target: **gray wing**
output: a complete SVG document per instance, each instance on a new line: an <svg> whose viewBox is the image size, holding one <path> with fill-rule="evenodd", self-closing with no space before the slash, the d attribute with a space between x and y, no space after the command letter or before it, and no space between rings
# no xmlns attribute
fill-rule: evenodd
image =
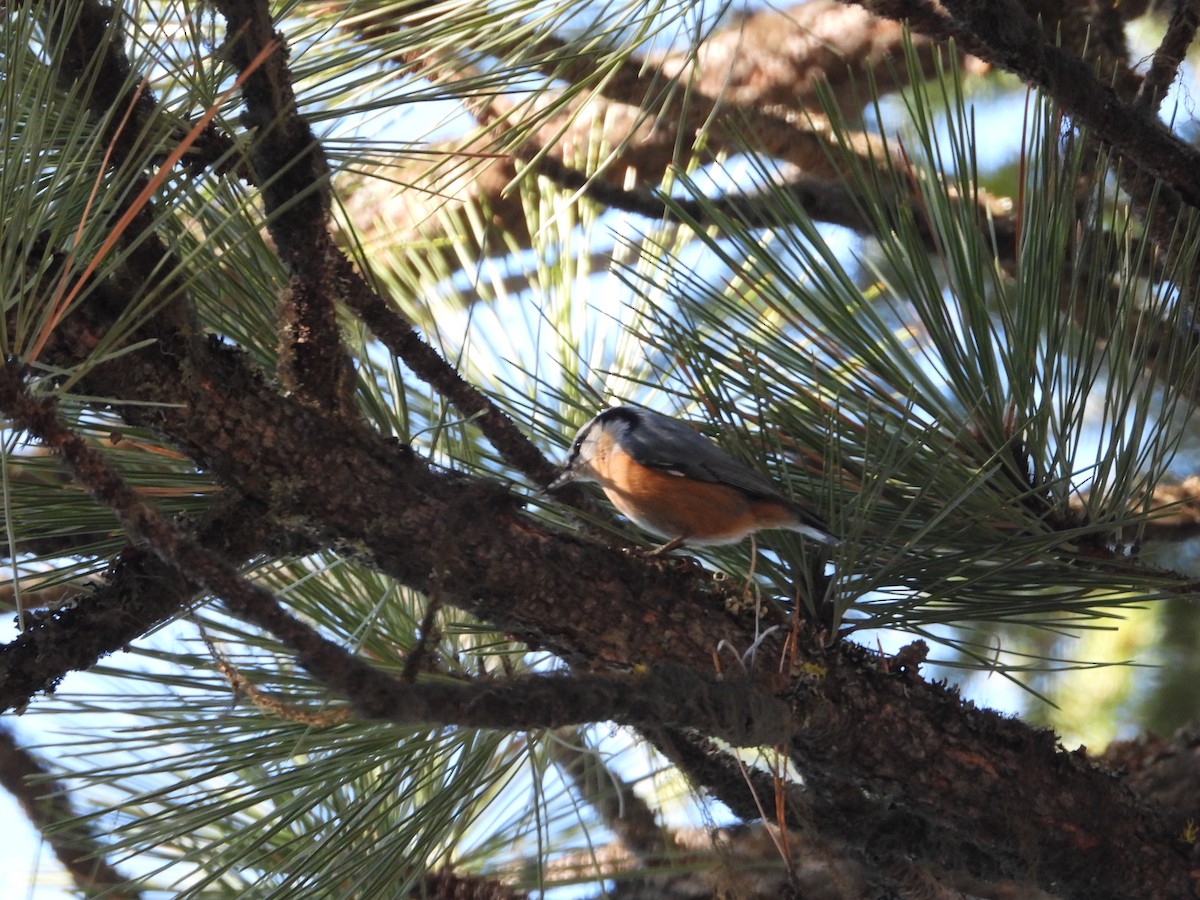
<svg viewBox="0 0 1200 900"><path fill-rule="evenodd" d="M667 470L704 482L728 484L755 498L773 500L783 503L792 510L800 521L814 529L810 536L828 543L837 543L823 519L785 496L766 478L744 464L734 459L707 438L681 421L644 410L642 421L626 418L627 428L622 439L627 449L635 461L648 467Z"/></svg>
<svg viewBox="0 0 1200 900"><path fill-rule="evenodd" d="M744 464L734 459L712 442L682 421L646 411L644 420L635 427L629 428L623 439L626 447L635 461L648 467L675 471L684 476L705 482L729 484L755 497L775 499L792 505L769 480Z"/></svg>

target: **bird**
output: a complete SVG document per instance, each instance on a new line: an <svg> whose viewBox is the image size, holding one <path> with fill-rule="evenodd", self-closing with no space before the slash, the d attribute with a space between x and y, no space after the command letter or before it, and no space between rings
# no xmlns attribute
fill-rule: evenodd
<svg viewBox="0 0 1200 900"><path fill-rule="evenodd" d="M683 421L655 412L629 406L616 406L600 412L580 429L572 443L564 469L545 489L551 491L573 482L597 482L613 505L630 520L647 531L669 540L651 552L659 555L682 545L707 546L734 544L762 529L788 529L830 547L840 543L821 518L782 494L767 478L735 459Z"/></svg>

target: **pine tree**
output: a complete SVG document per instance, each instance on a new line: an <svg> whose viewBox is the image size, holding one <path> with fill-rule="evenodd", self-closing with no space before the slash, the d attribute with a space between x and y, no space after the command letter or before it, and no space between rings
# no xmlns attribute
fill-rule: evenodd
<svg viewBox="0 0 1200 900"><path fill-rule="evenodd" d="M3 493L14 629L0 650L2 708L33 713L0 733L0 775L86 894L348 897L659 897L1190 896L1197 890L1189 732L1112 747L1106 759L1058 746L1075 703L1046 672L1094 668L1085 640L1170 622L1176 640L1145 641L1130 660L1170 663L1157 709L1189 690L1195 581L1171 546L1194 534L1195 479L1183 480L1200 360L1194 324L1200 156L1164 101L1200 23L1194 2L1154 16L1143 3L811 2L753 12L704 4L390 3L45 3L3 3L0 68ZM683 417L831 524L838 547L768 531L741 545L653 555L654 542L587 489L546 493L577 427L614 401ZM1064 708L1056 721L1039 698L1026 722L974 707L933 663L1010 681ZM988 94L1021 102L1019 158L981 173L981 107ZM1126 33L1135 19L1159 41L1142 72ZM1149 695L1147 670L1122 667L1119 678ZM1160 727L1194 717L1194 703L1153 720Z"/></svg>

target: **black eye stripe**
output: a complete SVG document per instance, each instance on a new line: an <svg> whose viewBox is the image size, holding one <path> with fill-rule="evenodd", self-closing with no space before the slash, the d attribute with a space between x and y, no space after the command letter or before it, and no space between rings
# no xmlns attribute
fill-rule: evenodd
<svg viewBox="0 0 1200 900"><path fill-rule="evenodd" d="M586 427L578 434L570 447L566 465L569 467L576 463L579 457L584 442L594 426L594 423Z"/></svg>
<svg viewBox="0 0 1200 900"><path fill-rule="evenodd" d="M591 438L594 430L599 429L599 434L608 433L610 440L616 438L617 430L623 428L623 434L629 434L636 430L642 423L641 415L636 411L626 407L615 407L604 410L587 423L576 436L568 452L566 467L571 469L579 461L584 444Z"/></svg>

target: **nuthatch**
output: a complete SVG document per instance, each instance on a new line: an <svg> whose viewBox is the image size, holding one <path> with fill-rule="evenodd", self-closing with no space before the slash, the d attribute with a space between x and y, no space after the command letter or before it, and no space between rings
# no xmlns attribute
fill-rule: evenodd
<svg viewBox="0 0 1200 900"><path fill-rule="evenodd" d="M684 422L650 411L624 406L606 409L583 426L575 437L563 473L547 487L549 491L571 482L597 482L619 512L643 528L670 540L654 552L664 552L685 543L696 545L735 544L759 529L789 529L829 546L840 543L820 518L782 495L765 477L734 459Z"/></svg>

